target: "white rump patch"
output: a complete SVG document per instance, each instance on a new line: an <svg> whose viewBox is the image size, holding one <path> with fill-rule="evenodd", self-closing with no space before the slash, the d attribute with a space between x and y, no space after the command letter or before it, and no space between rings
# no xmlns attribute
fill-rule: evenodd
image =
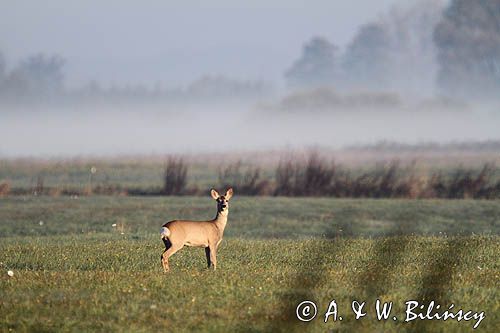
<svg viewBox="0 0 500 333"><path fill-rule="evenodd" d="M162 239L167 238L170 234L170 230L168 228L164 227L163 226L160 230L161 237Z"/></svg>

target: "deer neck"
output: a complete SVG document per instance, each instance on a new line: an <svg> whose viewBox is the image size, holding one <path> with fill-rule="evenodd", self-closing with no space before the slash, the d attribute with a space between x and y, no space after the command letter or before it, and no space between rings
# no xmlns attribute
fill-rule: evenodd
<svg viewBox="0 0 500 333"><path fill-rule="evenodd" d="M217 212L217 214L214 220L214 221L221 233L223 232L225 227L227 223L228 214L228 210L225 212Z"/></svg>

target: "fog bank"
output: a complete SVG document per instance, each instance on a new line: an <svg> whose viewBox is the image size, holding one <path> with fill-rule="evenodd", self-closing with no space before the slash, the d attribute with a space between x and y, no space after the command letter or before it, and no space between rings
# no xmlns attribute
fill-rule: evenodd
<svg viewBox="0 0 500 333"><path fill-rule="evenodd" d="M468 106L465 110L448 109L439 111L413 107L401 107L396 110L368 108L349 110L294 112L241 105L220 106L199 106L163 108L147 106L98 108L81 106L68 112L41 108L34 110L3 113L0 122L0 156L41 156L105 154L191 153L213 151L219 152L294 147L300 148L317 145L335 148L357 144L370 144L382 140L394 141L403 143L440 142L499 139L500 114L493 108Z"/></svg>

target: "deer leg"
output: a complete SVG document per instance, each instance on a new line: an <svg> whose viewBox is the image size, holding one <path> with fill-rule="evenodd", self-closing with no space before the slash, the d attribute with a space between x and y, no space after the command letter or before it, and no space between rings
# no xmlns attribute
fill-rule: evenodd
<svg viewBox="0 0 500 333"><path fill-rule="evenodd" d="M217 264L216 255L216 248L213 244L212 246L209 246L210 258L212 264L214 268L215 271L216 269Z"/></svg>
<svg viewBox="0 0 500 333"><path fill-rule="evenodd" d="M205 251L207 262L207 268L210 268L211 266L211 260L210 255L211 257L211 252L209 247L205 247Z"/></svg>
<svg viewBox="0 0 500 333"><path fill-rule="evenodd" d="M181 246L177 246L173 245L171 247L166 250L165 251L162 256L162 262L164 270L165 273L169 271L170 270L169 265L169 258L175 253L183 247L181 244Z"/></svg>
<svg viewBox="0 0 500 333"><path fill-rule="evenodd" d="M168 238L164 238L166 239L162 239L165 245L165 249L162 254L161 257L162 262L163 260L163 256L166 251L172 246L172 244Z"/></svg>
<svg viewBox="0 0 500 333"><path fill-rule="evenodd" d="M163 238L165 239L162 239L165 245L165 250L163 252L161 256L161 260L164 270L165 271L166 271L166 267L164 263L164 256L168 249L172 247L172 244L168 238ZM167 267L168 269L168 266Z"/></svg>

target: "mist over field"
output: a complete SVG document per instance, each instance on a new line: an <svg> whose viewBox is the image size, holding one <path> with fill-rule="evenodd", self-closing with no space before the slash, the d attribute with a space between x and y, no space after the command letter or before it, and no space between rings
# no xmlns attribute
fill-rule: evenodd
<svg viewBox="0 0 500 333"><path fill-rule="evenodd" d="M341 111L334 113L320 112L296 113L278 112L274 113L244 106L211 106L204 108L200 106L186 109L165 111L157 107L137 108L138 112L131 108L83 108L76 113L40 111L26 115L15 113L2 115L0 154L6 156L58 156L86 154L145 154L214 152L299 148L314 146L340 148L349 145L374 143L383 140L407 143L438 142L442 143L499 139L500 113L492 109L428 111L386 111L359 110L354 112Z"/></svg>
<svg viewBox="0 0 500 333"><path fill-rule="evenodd" d="M0 33L0 157L187 153L256 150L317 146L334 148L388 141L412 144L500 140L500 30L498 1L404 1L354 2L348 6L319 1L304 8L299 2L236 4L220 0L212 7L154 2L149 9L126 2L118 8L114 3L104 3L98 11L90 5L80 4L73 6L54 0L52 6L66 13L62 18L49 8L22 2L0 5L0 19L7 26ZM29 7L31 22L22 21Z"/></svg>

